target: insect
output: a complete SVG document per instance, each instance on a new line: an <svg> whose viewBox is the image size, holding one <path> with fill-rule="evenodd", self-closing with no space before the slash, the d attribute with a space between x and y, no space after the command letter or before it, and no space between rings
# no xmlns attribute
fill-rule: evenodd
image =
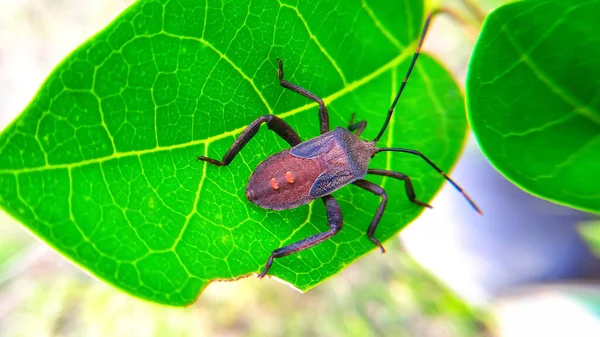
<svg viewBox="0 0 600 337"><path fill-rule="evenodd" d="M329 230L275 250L271 254L258 278L263 278L271 267L274 259L286 256L312 247L332 237L341 230L343 221L342 211L338 203L331 193L347 185L352 184L381 197L381 202L367 230L367 237L385 253L384 247L373 235L384 212L388 199L384 189L373 183L363 179L368 174L386 176L404 181L406 194L410 201L423 207L432 208L428 204L417 200L409 177L399 172L368 168L370 161L376 154L387 151L400 152L418 156L437 171L459 191L476 211L481 214L480 209L462 189L436 165L419 151L401 148L378 148L376 145L388 126L391 116L416 62L431 19L429 13L417 47L406 75L390 108L382 128L377 136L370 142L359 138L367 124L365 120L354 123L354 114L347 129L338 127L330 131L328 111L322 99L305 89L285 80L282 61L278 59L278 78L281 86L318 103L321 135L303 142L291 126L275 115L265 115L258 118L247 127L234 142L221 161L201 156L197 159L219 166L227 166L258 131L263 123L293 147L270 156L258 165L249 179L246 190L246 195L249 201L265 209L281 210L295 208L321 197L326 208Z"/></svg>

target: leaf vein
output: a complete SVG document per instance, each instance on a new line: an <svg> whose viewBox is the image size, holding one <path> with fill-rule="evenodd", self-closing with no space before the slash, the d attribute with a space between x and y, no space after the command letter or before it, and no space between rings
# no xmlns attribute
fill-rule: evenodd
<svg viewBox="0 0 600 337"><path fill-rule="evenodd" d="M399 51L406 47L402 45L390 32L379 20L373 11L369 6L366 1L367 0L362 0L362 7L372 20L375 24L375 25L380 31Z"/></svg>
<svg viewBox="0 0 600 337"><path fill-rule="evenodd" d="M157 146L151 149L137 150L126 152L118 152L108 156L80 161L78 162L62 164L51 164L42 166L18 169L0 169L0 173L10 173L15 174L53 169L83 166L91 164L134 155L142 155L148 153L153 153L174 150L202 144L209 144L215 141L231 136L235 136L245 130L247 126L243 126L236 129L203 139L190 142L166 146ZM406 60L413 52L407 49L389 62L376 69L376 70L357 80L350 83L346 86L323 99L328 105L332 102L366 84L378 77L382 74ZM277 115L279 117L283 119L296 115L311 108L317 107L317 103L312 102Z"/></svg>
<svg viewBox="0 0 600 337"><path fill-rule="evenodd" d="M305 28L309 35L310 39L314 41L320 50L326 57L330 62L340 77L344 86L348 85L347 80L341 69L335 60L322 45L317 38L312 32L303 16L296 7L288 5L289 4L284 4L280 2L280 6L283 8L288 8L293 10L303 24Z"/></svg>
<svg viewBox="0 0 600 337"><path fill-rule="evenodd" d="M207 163L203 162L202 176L200 178L198 185L192 205L192 209L190 213L186 217L186 219L179 233L177 238L175 239L171 248L174 252L177 246L181 240L185 231L190 223L191 219L194 214L199 214L197 207L199 201L202 188L204 182L207 176L206 171ZM204 156L208 156L208 143L204 147Z"/></svg>
<svg viewBox="0 0 600 337"><path fill-rule="evenodd" d="M522 62L529 67L532 72L536 75L538 79L544 83L547 87L565 102L573 107L575 112L587 118L592 122L600 126L600 114L598 114L589 107L584 104L579 99L572 95L564 88L560 86L550 78L548 74L538 67L533 60L531 60L527 53L520 47L511 32L505 29L504 31L507 37L518 52L522 54Z"/></svg>
<svg viewBox="0 0 600 337"><path fill-rule="evenodd" d="M241 68L232 61L229 57L214 46L208 41L202 38L188 37L183 37L168 33L162 32L161 34L178 39L189 40L197 41L209 48L217 54L222 59L229 63L232 68L237 72L251 85L255 92L259 97L262 102L265 106L269 114L272 114L272 109L268 103L266 99L262 93L255 84L253 79L246 74L244 72Z"/></svg>

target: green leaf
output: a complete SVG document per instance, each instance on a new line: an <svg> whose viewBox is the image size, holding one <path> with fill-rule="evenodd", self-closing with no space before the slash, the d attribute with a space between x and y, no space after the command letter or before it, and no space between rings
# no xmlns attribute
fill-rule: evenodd
<svg viewBox="0 0 600 337"><path fill-rule="evenodd" d="M261 114L275 113L293 126L305 140L319 135L316 104L280 87L276 77L276 57L283 58L287 78L322 96L329 107L332 126L347 125L352 112L371 122L364 135L370 140L377 134L414 51L424 18L423 2L410 0L389 2L306 1L296 4L262 1L199 2L190 0L137 1L111 24L72 53L50 75L28 107L0 136L0 205L44 241L96 276L138 297L172 305L185 305L194 301L203 287L213 280L234 279L261 271L272 250L327 229L324 207L319 201L289 211L266 211L246 201L245 185L256 164L287 146L285 142L263 127L230 166L221 168L195 161L199 154L220 159L241 131ZM432 57L421 56L389 128L380 145L419 149L446 170L451 168L463 144L466 128L462 95L450 75ZM345 214L344 229L334 238L304 252L277 260L269 273L303 290L310 289L376 247L364 235L381 198L350 185L335 194ZM376 157L370 167L394 169L412 177L418 198L430 201L444 180L424 162L415 156L388 153ZM375 177L371 179L387 188L390 200L376 236L386 241L419 215L422 209L407 200L402 182Z"/></svg>
<svg viewBox="0 0 600 337"><path fill-rule="evenodd" d="M491 13L486 20L471 60L467 82L467 103L470 122L477 139L485 155L504 176L528 192L550 200L584 210L600 212L600 179L596 176L600 169L600 69L600 22L597 15L600 11L600 0L588 1L529 1L506 5Z"/></svg>
<svg viewBox="0 0 600 337"><path fill-rule="evenodd" d="M587 243L590 249L596 256L600 257L600 221L590 221L581 224L578 228L580 234Z"/></svg>

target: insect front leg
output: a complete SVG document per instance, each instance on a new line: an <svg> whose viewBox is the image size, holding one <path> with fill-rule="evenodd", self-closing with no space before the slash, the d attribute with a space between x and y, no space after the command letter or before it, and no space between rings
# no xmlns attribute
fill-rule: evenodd
<svg viewBox="0 0 600 337"><path fill-rule="evenodd" d="M366 127L367 125L367 121L365 120L359 121L355 123L354 124L355 113L352 113L348 128L351 132L356 130L355 136L360 136Z"/></svg>
<svg viewBox="0 0 600 337"><path fill-rule="evenodd" d="M301 143L301 139L291 126L275 115L265 115L258 118L247 127L235 141L226 153L221 161L203 156L198 156L198 161L205 161L218 166L227 166L247 143L255 136L259 129L261 124L266 123L269 129L275 132L292 146L294 146Z"/></svg>
<svg viewBox="0 0 600 337"><path fill-rule="evenodd" d="M258 277L263 278L267 273L271 267L274 259L286 256L312 247L330 238L336 234L341 230L343 222L343 217L341 209L338 203L333 196L328 195L321 198L326 207L328 223L330 229L326 232L320 233L292 244L280 248L272 252L263 270Z"/></svg>
<svg viewBox="0 0 600 337"><path fill-rule="evenodd" d="M329 120L328 111L322 99L317 96L309 91L303 88L284 79L284 74L282 61L278 58L277 60L278 64L278 75L279 81L281 86L297 93L318 103L319 104L319 108L320 130L321 134L328 132L330 130L329 125Z"/></svg>

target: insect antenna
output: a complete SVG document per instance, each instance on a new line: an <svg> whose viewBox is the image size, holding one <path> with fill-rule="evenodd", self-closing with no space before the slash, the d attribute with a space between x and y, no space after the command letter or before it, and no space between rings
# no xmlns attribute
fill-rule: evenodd
<svg viewBox="0 0 600 337"><path fill-rule="evenodd" d="M388 111L387 117L381 130L378 134L373 141L375 143L379 141L387 127L393 113L395 107L398 101L410 75L415 65L417 59L420 53L421 48L429 25L432 13L430 12L427 17L425 23L424 28L417 47L405 77L393 102L391 106Z"/></svg>
<svg viewBox="0 0 600 337"><path fill-rule="evenodd" d="M428 158L418 151L409 149L399 148L378 148L375 154L388 151L397 152L412 154L420 157L440 174L460 193L461 193L470 205L478 214L483 215L482 211L477 205L457 183L456 183L445 173L434 163Z"/></svg>

